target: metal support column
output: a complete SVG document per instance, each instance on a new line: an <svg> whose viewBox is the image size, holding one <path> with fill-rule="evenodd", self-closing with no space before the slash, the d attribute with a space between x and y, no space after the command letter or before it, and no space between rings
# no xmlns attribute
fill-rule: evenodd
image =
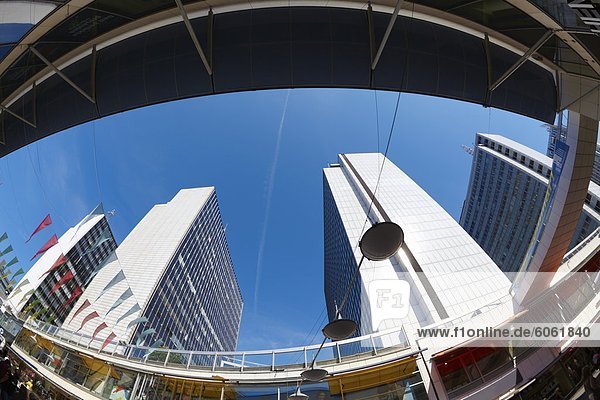
<svg viewBox="0 0 600 400"><path fill-rule="evenodd" d="M12 111L8 108L2 105L0 105L0 110L7 113L25 123L30 126L34 128L36 128L36 127L35 123L29 121Z"/></svg>
<svg viewBox="0 0 600 400"><path fill-rule="evenodd" d="M194 45L207 71L209 75L212 75L212 69L196 35L195 31L194 31L186 11L185 10L181 1L182 0L175 0L176 3L182 17L184 23Z"/></svg>
<svg viewBox="0 0 600 400"><path fill-rule="evenodd" d="M490 43L488 34L484 32L484 50L486 58L487 74L487 84L488 90L486 91L486 95L484 103L484 106L488 107L490 103L491 99L491 91L490 89L493 83L493 74L491 54Z"/></svg>
<svg viewBox="0 0 600 400"><path fill-rule="evenodd" d="M41 61L49 67L59 76L67 83L93 104L95 104L95 100L90 96L82 89L70 79L60 70L40 53L35 47L30 46L29 48L33 54L37 56Z"/></svg>
<svg viewBox="0 0 600 400"><path fill-rule="evenodd" d="M385 33L380 44L377 52L371 66L371 70L375 70L376 67L390 35L397 17L402 5L403 0L397 0L395 8L391 16Z"/></svg>
<svg viewBox="0 0 600 400"><path fill-rule="evenodd" d="M531 48L504 73L497 81L493 83L489 90L491 93L514 73L521 66L540 48L554 35L554 30L547 30L544 34Z"/></svg>

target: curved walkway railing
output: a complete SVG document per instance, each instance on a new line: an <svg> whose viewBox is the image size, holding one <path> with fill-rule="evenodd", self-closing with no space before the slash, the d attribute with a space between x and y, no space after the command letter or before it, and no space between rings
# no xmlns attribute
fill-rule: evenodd
<svg viewBox="0 0 600 400"><path fill-rule="evenodd" d="M598 227L585 239L568 252L564 257L561 264L565 264L566 263L575 255L580 251L586 247L588 243L589 243L595 238L599 236L600 236L600 227Z"/></svg>
<svg viewBox="0 0 600 400"><path fill-rule="evenodd" d="M103 340L33 320L24 323L24 328L40 333L86 350L138 363L190 370L194 370L249 373L256 372L302 370L308 366L319 349L319 344L300 347L266 350L227 352L190 351L147 347L121 343L111 343L102 350ZM395 352L410 348L410 343L404 330L400 327L363 336L325 344L316 359L316 364L321 366L338 364Z"/></svg>

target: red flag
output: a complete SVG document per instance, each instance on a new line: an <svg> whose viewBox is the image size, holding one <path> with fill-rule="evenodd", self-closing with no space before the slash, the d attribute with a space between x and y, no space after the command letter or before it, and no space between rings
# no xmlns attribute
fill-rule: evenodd
<svg viewBox="0 0 600 400"><path fill-rule="evenodd" d="M59 257L48 271L45 272L42 276L51 272L68 261L68 260L61 252L61 255Z"/></svg>
<svg viewBox="0 0 600 400"><path fill-rule="evenodd" d="M30 241L33 236L48 226L52 224L52 221L49 213L34 231L26 242L26 243Z"/></svg>
<svg viewBox="0 0 600 400"><path fill-rule="evenodd" d="M39 255L44 253L59 242L55 233L38 251L31 259L30 262L34 259Z"/></svg>
<svg viewBox="0 0 600 400"><path fill-rule="evenodd" d="M78 331L82 329L86 323L95 318L99 317L99 314L95 311L91 313L84 318L80 327L78 330Z"/></svg>
<svg viewBox="0 0 600 400"><path fill-rule="evenodd" d="M117 335L113 332L111 332L105 340L101 348L101 352L116 336Z"/></svg>
<svg viewBox="0 0 600 400"><path fill-rule="evenodd" d="M85 301L79 308L75 313L69 322L69 323L81 312L86 308L92 304L90 302L87 298Z"/></svg>
<svg viewBox="0 0 600 400"><path fill-rule="evenodd" d="M72 272L70 269L53 287L51 290L50 294L53 294L59 288L74 277Z"/></svg>
<svg viewBox="0 0 600 400"><path fill-rule="evenodd" d="M108 325L104 322L102 322L96 329L94 332L92 336L92 340L94 340L99 332L100 332L104 329L108 327Z"/></svg>
<svg viewBox="0 0 600 400"><path fill-rule="evenodd" d="M83 293L83 290L78 286L76 286L72 294L66 302L64 303L62 307L66 307L65 308L79 296Z"/></svg>

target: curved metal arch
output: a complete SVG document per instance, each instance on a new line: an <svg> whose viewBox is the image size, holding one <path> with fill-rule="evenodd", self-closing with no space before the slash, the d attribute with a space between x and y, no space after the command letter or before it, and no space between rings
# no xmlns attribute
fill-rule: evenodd
<svg viewBox="0 0 600 400"><path fill-rule="evenodd" d="M390 31L388 40L375 69L371 69L373 53L372 36L375 43L381 43L390 20L388 13L348 8L320 7L275 7L225 12L193 18L191 24L198 36L203 48L208 49L213 75L208 75L184 24L171 18L168 24L133 35L123 35L107 45L79 58L60 71L68 80L55 73L36 80L36 91L28 91L10 105L11 111L27 120L35 118L35 128L4 113L5 146L0 146L0 157L48 135L91 120L142 106L191 97L248 90L303 87L333 87L403 91L457 99L504 109L549 122L553 121L557 106L554 77L547 69L532 61L526 61L489 96L488 59L494 64L494 79L520 59L519 55L494 43L484 46L483 38L448 26L400 15ZM94 93L94 105L82 93Z"/></svg>

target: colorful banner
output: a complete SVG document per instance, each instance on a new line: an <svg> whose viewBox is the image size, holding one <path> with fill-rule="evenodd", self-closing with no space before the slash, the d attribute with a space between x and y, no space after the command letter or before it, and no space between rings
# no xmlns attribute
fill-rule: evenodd
<svg viewBox="0 0 600 400"><path fill-rule="evenodd" d="M106 314L107 315L113 310L123 303L126 300L132 296L134 295L129 287L115 302L110 308Z"/></svg>
<svg viewBox="0 0 600 400"><path fill-rule="evenodd" d="M139 311L141 311L141 307L137 303L133 306L124 314L118 319L115 325L118 325L122 320L135 313Z"/></svg>
<svg viewBox="0 0 600 400"><path fill-rule="evenodd" d="M3 250L0 254L0 256L3 256L13 251L13 249L12 245L9 245L8 247Z"/></svg>
<svg viewBox="0 0 600 400"><path fill-rule="evenodd" d="M16 271L12 277L12 278L16 278L14 277L24 274L24 272L23 268L21 268L17 271Z"/></svg>
<svg viewBox="0 0 600 400"><path fill-rule="evenodd" d="M23 311L25 313L26 313L30 310L36 305L40 303L40 300L38 299L36 299L27 306L25 308Z"/></svg>
<svg viewBox="0 0 600 400"><path fill-rule="evenodd" d="M61 253L61 254L48 271L45 272L42 276L47 274L51 272L59 267L68 261L68 260L65 255Z"/></svg>
<svg viewBox="0 0 600 400"><path fill-rule="evenodd" d="M87 288L87 286L91 281L98 273L100 271L109 263L117 260L116 252L114 249L110 254L105 257L99 265L93 272L84 284Z"/></svg>
<svg viewBox="0 0 600 400"><path fill-rule="evenodd" d="M133 326L139 324L145 323L149 321L147 317L142 316L137 318L136 318L133 320L128 324L126 329L128 329Z"/></svg>
<svg viewBox="0 0 600 400"><path fill-rule="evenodd" d="M0 236L0 242L1 242L8 239L8 236L6 232L1 235L3 236Z"/></svg>
<svg viewBox="0 0 600 400"><path fill-rule="evenodd" d="M63 305L62 307L66 308L66 307L83 293L83 290L78 286L76 286L72 294L69 298Z"/></svg>
<svg viewBox="0 0 600 400"><path fill-rule="evenodd" d="M19 304L24 301L27 301L30 295L34 293L35 291L35 289L32 289L25 293L19 303Z"/></svg>
<svg viewBox="0 0 600 400"><path fill-rule="evenodd" d="M104 329L108 327L108 325L104 322L102 322L96 329L94 332L92 336L92 340L94 340L99 332L100 332Z"/></svg>
<svg viewBox="0 0 600 400"><path fill-rule="evenodd" d="M58 239L55 233L37 252L31 259L30 261L33 261L37 256L42 254L44 253L49 249L58 243Z"/></svg>
<svg viewBox="0 0 600 400"><path fill-rule="evenodd" d="M77 331L82 330L85 325L88 322L94 319L99 317L99 314L95 311L91 313L84 318L80 327Z"/></svg>
<svg viewBox="0 0 600 400"><path fill-rule="evenodd" d="M50 292L50 294L53 294L56 290L69 281L75 277L70 269L53 287Z"/></svg>
<svg viewBox="0 0 600 400"><path fill-rule="evenodd" d="M27 279L25 279L20 282L19 283L15 289L16 290L12 293L14 294L20 291L25 285L29 283L29 280Z"/></svg>
<svg viewBox="0 0 600 400"><path fill-rule="evenodd" d="M91 305L90 301L87 298L84 302L74 314L69 323L76 317L77 317L78 314Z"/></svg>
<svg viewBox="0 0 600 400"><path fill-rule="evenodd" d="M36 319L38 316L47 311L47 310L45 307L41 309L35 313L31 316L32 319Z"/></svg>
<svg viewBox="0 0 600 400"><path fill-rule="evenodd" d="M136 341L136 345L139 346L142 344L146 336L156 333L156 329L154 328L150 328L140 333Z"/></svg>
<svg viewBox="0 0 600 400"><path fill-rule="evenodd" d="M122 270L121 270L103 289L96 299L96 301L103 295L111 288L117 284L125 279L125 276Z"/></svg>
<svg viewBox="0 0 600 400"><path fill-rule="evenodd" d="M71 240L73 240L77 234L80 228L86 223L92 219L95 215L104 214L103 204L101 202L100 205L99 203L93 211L89 214L76 226L75 231Z"/></svg>
<svg viewBox="0 0 600 400"><path fill-rule="evenodd" d="M33 237L35 235L42 230L48 226L52 224L52 221L49 213L44 219L38 226L30 236L26 243L30 241Z"/></svg>
<svg viewBox="0 0 600 400"><path fill-rule="evenodd" d="M100 235L96 240L93 246L92 246L83 253L80 256L76 262L78 262L86 255L91 253L99 247L104 243L108 241L112 238L109 228L105 228Z"/></svg>
<svg viewBox="0 0 600 400"><path fill-rule="evenodd" d="M5 265L5 268L7 268L19 262L18 258L16 257L15 256L12 260Z"/></svg>
<svg viewBox="0 0 600 400"><path fill-rule="evenodd" d="M105 347L112 342L113 339L116 338L116 334L113 332L111 332L108 336L103 343L101 347L101 351L104 350Z"/></svg>

